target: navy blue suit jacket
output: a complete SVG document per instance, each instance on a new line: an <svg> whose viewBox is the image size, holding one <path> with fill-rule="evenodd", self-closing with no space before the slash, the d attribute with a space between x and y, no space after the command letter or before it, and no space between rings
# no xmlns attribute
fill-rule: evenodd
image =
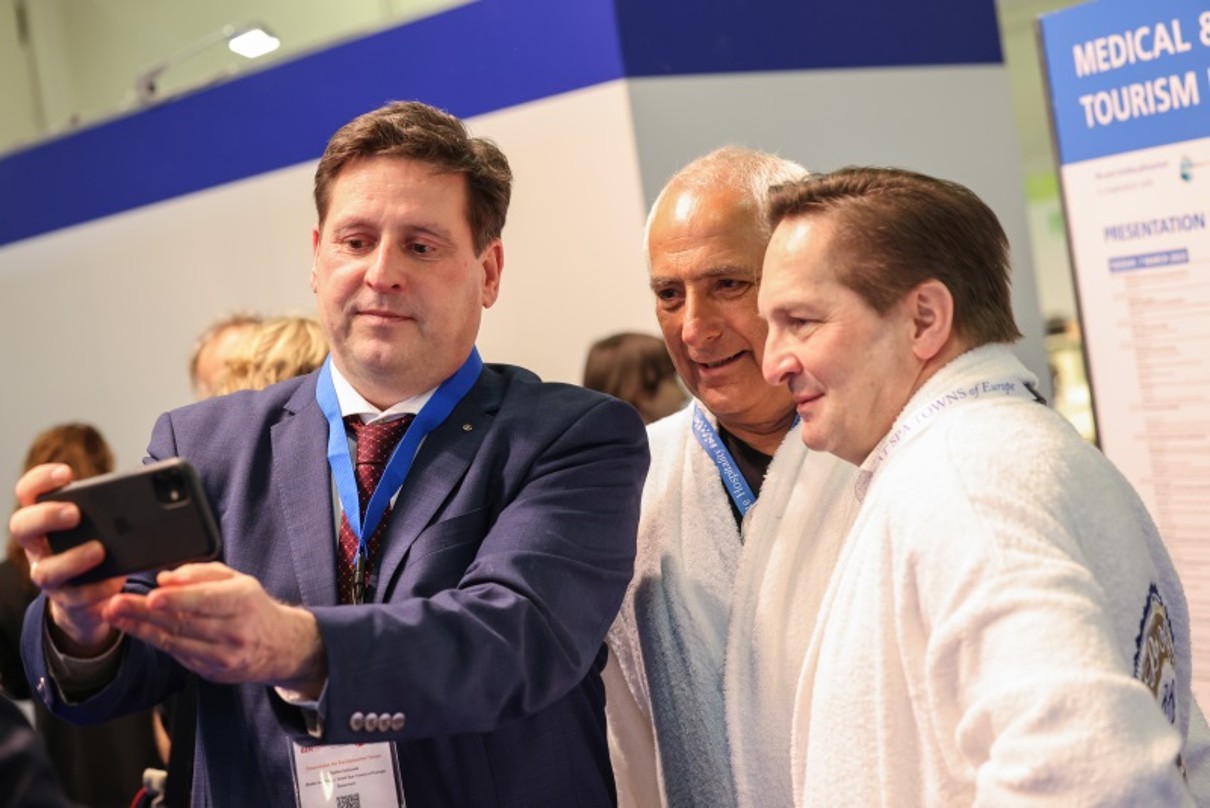
<svg viewBox="0 0 1210 808"><path fill-rule="evenodd" d="M335 521L326 449L327 424L315 400L316 374L253 393L238 393L167 413L156 424L148 453L155 459L179 455L196 465L222 528L225 563L260 580L272 596L308 607L316 616L326 649L329 678L320 744L397 740L408 806L608 805L615 801L604 728L603 641L632 573L641 486L649 461L643 424L630 406L574 386L543 383L523 369L490 364L447 420L426 437L392 512L376 564L378 583L365 606L337 606ZM310 744L301 713L264 686L200 683L194 804L293 806L290 739ZM43 599L28 614L24 660L41 698L60 715L85 722L157 703L183 683L183 669L171 658L127 637L120 673L106 688L79 704L66 704L46 682L41 628ZM356 731L353 713L405 716L401 730Z"/></svg>

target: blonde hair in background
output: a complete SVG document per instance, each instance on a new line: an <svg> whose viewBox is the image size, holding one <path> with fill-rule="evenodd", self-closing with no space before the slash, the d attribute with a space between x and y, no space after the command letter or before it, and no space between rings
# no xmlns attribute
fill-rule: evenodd
<svg viewBox="0 0 1210 808"><path fill-rule="evenodd" d="M207 377L208 373L212 374L209 363L204 367L204 353L221 347L222 340L229 333L248 331L260 325L264 318L259 314L241 311L229 314L211 323L197 338L189 359L189 373L191 385L199 397L204 398L215 394L216 380Z"/></svg>
<svg viewBox="0 0 1210 808"><path fill-rule="evenodd" d="M314 371L322 364L328 353L328 344L320 326L313 318L298 316L281 316L266 319L248 331L235 347L226 361L226 370L217 392L221 394L244 390L258 390L281 381Z"/></svg>

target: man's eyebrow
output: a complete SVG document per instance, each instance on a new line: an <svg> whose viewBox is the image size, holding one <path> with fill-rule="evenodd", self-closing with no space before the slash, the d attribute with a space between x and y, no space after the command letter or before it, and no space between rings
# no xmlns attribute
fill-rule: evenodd
<svg viewBox="0 0 1210 808"><path fill-rule="evenodd" d="M416 234L424 234L429 235L443 241L449 242L453 241L453 235L450 230L440 225L433 223L420 223L409 225L405 228L409 233Z"/></svg>
<svg viewBox="0 0 1210 808"><path fill-rule="evenodd" d="M367 217L358 216L357 215L344 217L329 217L330 230L334 232L339 231L344 231L376 227L374 223Z"/></svg>
<svg viewBox="0 0 1210 808"><path fill-rule="evenodd" d="M707 270L696 277L707 279L712 279L722 277L729 277L740 276L754 280L759 279L760 273L739 265L731 264L724 264Z"/></svg>
<svg viewBox="0 0 1210 808"><path fill-rule="evenodd" d="M401 229L409 235L427 235L442 241L449 242L453 241L453 235L451 231L439 224L431 222L406 223ZM379 229L381 225L378 221L364 216L354 215L344 219L336 218L331 220L331 231L336 232L346 232L352 230L370 229L375 230Z"/></svg>
<svg viewBox="0 0 1210 808"><path fill-rule="evenodd" d="M744 267L732 264L728 264L709 268L688 278L676 276L653 276L650 280L650 286L654 288L674 284L690 283L701 280L709 280L728 277L741 277L755 282L759 280L760 274Z"/></svg>

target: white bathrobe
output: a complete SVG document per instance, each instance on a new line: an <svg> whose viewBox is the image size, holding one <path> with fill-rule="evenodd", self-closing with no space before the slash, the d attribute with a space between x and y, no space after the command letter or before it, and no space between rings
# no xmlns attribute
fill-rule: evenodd
<svg viewBox="0 0 1210 808"><path fill-rule="evenodd" d="M796 564L803 579L825 582L856 509L851 492L857 470L829 456L807 452L796 430L787 435L770 464L758 501L745 517L742 543L716 466L692 434L693 406L649 426L652 462L644 490L635 575L608 639L612 657L605 672L611 753L621 806L730 806L738 801L733 771L746 772L744 790L764 776L763 767L735 759L736 754L763 755L769 745L779 748L783 763L776 768L779 791L789 796L789 712L801 649L790 670L778 644L765 656L738 655L745 663L732 674L728 660L736 643L743 649L752 641L747 631L730 631L732 607L745 614L761 606L761 597L735 585L738 570L772 563ZM781 722L776 733L741 736L734 752L729 744L723 680L725 668L740 690L781 687L769 720ZM803 651L809 638L809 618L792 629ZM822 596L823 582L813 589L806 585L795 597L814 590L817 603ZM788 594L780 590L768 593L780 604ZM742 578L759 586L760 576L752 572ZM782 532L793 538L771 549Z"/></svg>
<svg viewBox="0 0 1210 808"><path fill-rule="evenodd" d="M799 806L1097 804L1150 806L1190 804L1191 797L1178 757L1194 790L1206 793L1206 725L1192 697L1189 621L1184 593L1155 527L1129 483L1055 412L1035 402L1022 386L1034 379L1004 345L990 345L960 356L925 383L863 466L857 489L864 499L822 605L799 681L794 710L793 767L795 802Z"/></svg>

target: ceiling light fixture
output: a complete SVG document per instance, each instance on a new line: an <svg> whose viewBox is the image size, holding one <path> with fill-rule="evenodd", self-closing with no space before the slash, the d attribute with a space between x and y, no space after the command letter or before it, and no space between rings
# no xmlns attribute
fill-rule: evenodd
<svg viewBox="0 0 1210 808"><path fill-rule="evenodd" d="M276 50L280 45L280 40L261 27L255 27L234 36L227 43L229 50L249 59L254 59Z"/></svg>

